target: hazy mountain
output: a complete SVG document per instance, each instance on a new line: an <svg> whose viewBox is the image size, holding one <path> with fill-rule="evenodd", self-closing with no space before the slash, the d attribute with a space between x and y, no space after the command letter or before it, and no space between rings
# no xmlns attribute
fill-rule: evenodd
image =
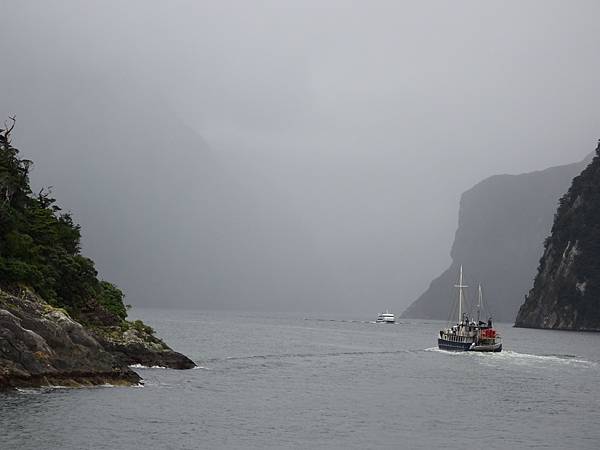
<svg viewBox="0 0 600 450"><path fill-rule="evenodd" d="M31 183L38 188L50 185L61 204L83 227L83 252L94 259L101 274L124 289L129 303L148 305L172 305L228 308L258 301L267 308L291 308L301 300L318 302L317 292L333 292L326 279L327 269L317 260L310 237L286 206L286 201L273 188L268 202L260 200L231 176L202 138L183 123L159 97L151 96L148 87L123 75L116 79L105 69L96 72L80 67L76 78L60 69L43 70L43 61L31 60L17 71L0 74L0 79L5 85L22 86L9 92L3 99L4 114L14 113L18 116L14 142L24 156L36 161ZM17 83L16 76L26 77Z"/></svg>
<svg viewBox="0 0 600 450"><path fill-rule="evenodd" d="M281 1L240 2L233 8L225 2L85 1L64 0L56 2L12 2L0 32L0 46L4 62L0 75L0 119L16 112L15 144L37 164L31 179L36 186L53 185L58 199L85 226L84 247L108 279L115 280L128 292L130 303L212 307L350 312L371 315L388 307L396 312L405 308L448 263L460 193L489 174L522 172L575 161L584 155L575 153L596 135L600 92L595 88L600 61L595 56L597 6L541 8L537 5L446 4L435 14L427 3L386 2L378 7L362 2L334 1L324 9L320 2L301 2L301 8ZM533 17L544 39L531 39ZM551 25L568 17L564 28Z"/></svg>
<svg viewBox="0 0 600 450"><path fill-rule="evenodd" d="M519 311L515 326L524 327L600 331L600 265L597 258L600 253L600 144L596 151L597 155L586 169L575 178L567 194L562 197L554 222L551 234L545 242L544 251L533 287Z"/></svg>
<svg viewBox="0 0 600 450"><path fill-rule="evenodd" d="M464 193L460 201L459 224L451 252L452 262L450 267L430 284L429 288L401 315L408 318L422 318L445 319L449 317L459 266L463 264L467 280L473 285L481 281L487 304L496 320L513 321L526 293L531 285L542 249L542 244L550 229L558 200L567 189L571 181L585 166L586 161L519 175L499 175L488 178Z"/></svg>

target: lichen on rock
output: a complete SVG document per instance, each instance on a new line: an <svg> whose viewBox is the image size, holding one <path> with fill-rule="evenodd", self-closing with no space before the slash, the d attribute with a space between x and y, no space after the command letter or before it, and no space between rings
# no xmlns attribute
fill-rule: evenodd
<svg viewBox="0 0 600 450"><path fill-rule="evenodd" d="M53 308L37 296L28 291L18 297L0 291L0 389L15 387L35 387L47 385L65 385L70 386L104 384L138 384L141 380L139 376L103 347L83 326L72 319L64 312Z"/></svg>

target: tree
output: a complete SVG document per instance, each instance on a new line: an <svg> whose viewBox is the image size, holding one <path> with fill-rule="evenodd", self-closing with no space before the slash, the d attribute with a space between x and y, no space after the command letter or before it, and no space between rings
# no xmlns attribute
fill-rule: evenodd
<svg viewBox="0 0 600 450"><path fill-rule="evenodd" d="M13 115L10 125L5 122L5 128L0 130L0 286L9 287L26 286L34 290L47 301L65 309L75 316L85 310L87 319L95 316L89 314L90 308L101 309L97 317L113 316L116 321L124 320L127 314L123 301L124 295L115 285L98 279L93 261L80 254L81 229L70 214L63 213L48 189L43 189L36 194L32 193L29 182L29 172L32 166L32 161L19 158L19 151L11 145L11 137L16 121Z"/></svg>

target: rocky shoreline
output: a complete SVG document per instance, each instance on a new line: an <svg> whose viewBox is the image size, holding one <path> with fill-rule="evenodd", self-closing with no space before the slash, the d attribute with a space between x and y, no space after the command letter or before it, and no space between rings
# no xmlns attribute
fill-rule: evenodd
<svg viewBox="0 0 600 450"><path fill-rule="evenodd" d="M187 369L195 367L195 363L185 356L172 350L163 342L152 334L152 330L139 322L124 322L119 326L85 326L71 318L65 310L52 306L26 289L17 296L0 290L0 390L22 387L29 388L57 385L71 387L78 387L108 384L132 386L142 382L141 377L129 365L158 366L176 369Z"/></svg>

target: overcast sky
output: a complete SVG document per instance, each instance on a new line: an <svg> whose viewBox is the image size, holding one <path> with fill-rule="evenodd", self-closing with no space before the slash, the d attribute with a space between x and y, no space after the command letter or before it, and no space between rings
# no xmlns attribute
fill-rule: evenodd
<svg viewBox="0 0 600 450"><path fill-rule="evenodd" d="M98 262L99 270L127 290L131 303L240 308L381 310L389 307L399 312L420 294L449 262L449 252L456 226L460 194L485 177L500 173L519 173L580 160L593 149L600 134L600 58L600 3L593 1L313 1L3 1L0 46L3 57L0 78L0 112L18 114L17 143L37 163L33 183L53 185L58 196L84 225L85 249ZM180 259L187 270L164 273L193 288L170 299L142 289L144 271L137 273L106 227L94 226L113 212L109 190L130 191L142 181L134 176L118 180L118 167L97 165L84 136L113 130L121 144L113 156L140 167L143 174L159 171L172 148L160 149L149 164L145 151L136 146L151 128L160 136L182 130L196 135L204 150L185 155L187 168L215 163L211 175L236 189L232 210L213 209L209 218L204 204L181 204L175 215L229 230L223 248L213 236L204 258L214 261L226 254L232 261L206 269L205 284L196 284L192 260ZM167 217L154 216L171 234L170 247L190 253L202 248L202 237ZM66 143L48 142L35 136L57 136L56 121L81 130L76 153L62 149ZM189 173L175 188L189 191L204 189L206 203L216 199ZM136 196L121 197L120 216L134 210ZM235 256L236 241L256 241L243 258ZM141 123L115 128L126 110ZM85 197L78 196L78 182L89 184ZM141 237L146 258L157 257ZM242 279L234 292L226 288ZM274 288L273 279L285 280Z"/></svg>

